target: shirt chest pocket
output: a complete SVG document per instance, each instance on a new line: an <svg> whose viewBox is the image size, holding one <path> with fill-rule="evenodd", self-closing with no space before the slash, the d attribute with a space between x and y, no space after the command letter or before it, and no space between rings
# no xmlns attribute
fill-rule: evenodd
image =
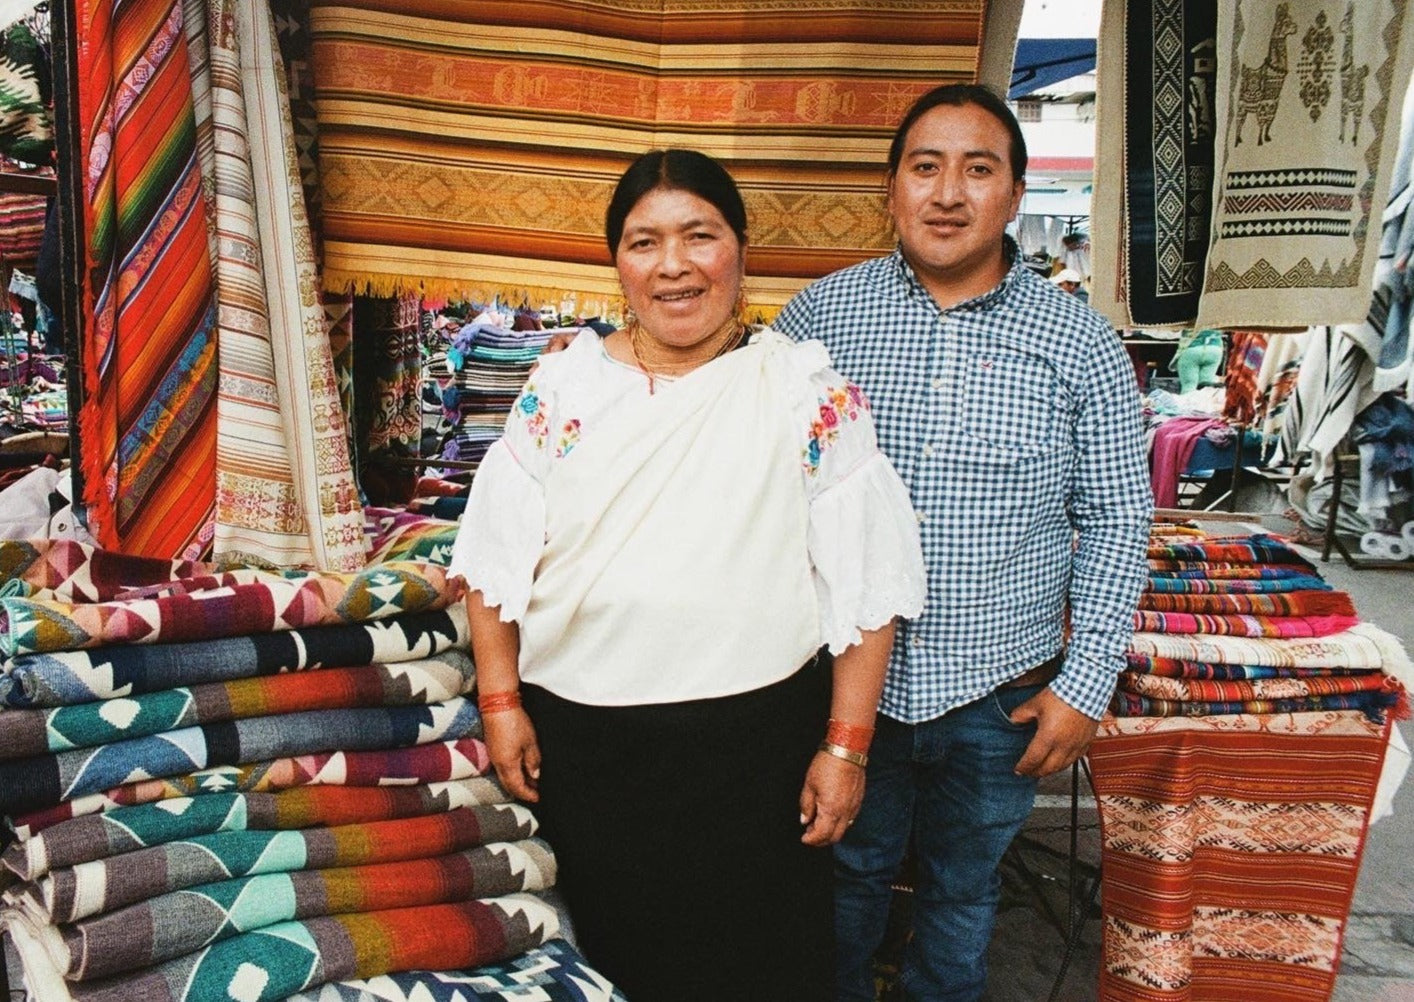
<svg viewBox="0 0 1414 1002"><path fill-rule="evenodd" d="M1059 387L1052 369L1044 360L1017 353L991 352L970 354L961 359L961 380L960 425L964 438L1006 454L1008 458L1019 459L1049 451L1054 447L1059 423Z"/></svg>

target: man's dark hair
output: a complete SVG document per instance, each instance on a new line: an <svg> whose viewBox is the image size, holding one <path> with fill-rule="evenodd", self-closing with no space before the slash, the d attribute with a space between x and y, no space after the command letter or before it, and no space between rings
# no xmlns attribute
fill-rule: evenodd
<svg viewBox="0 0 1414 1002"><path fill-rule="evenodd" d="M1023 181L1026 172L1028 157L1025 140L1019 122L1002 97L989 87L980 84L952 83L937 87L919 97L900 122L894 135L888 156L887 175L891 180L898 171L904 152L904 144L910 130L923 115L934 108L945 105L957 107L975 105L988 112L1005 127L1009 135L1009 159L1014 181Z"/></svg>
<svg viewBox="0 0 1414 1002"><path fill-rule="evenodd" d="M744 248L746 244L747 221L745 207L736 184L725 168L715 159L698 151L682 149L669 149L646 152L639 157L627 168L617 184L606 213L605 232L611 259L615 259L627 216L641 199L651 191L658 189L682 190L701 198L717 208Z"/></svg>

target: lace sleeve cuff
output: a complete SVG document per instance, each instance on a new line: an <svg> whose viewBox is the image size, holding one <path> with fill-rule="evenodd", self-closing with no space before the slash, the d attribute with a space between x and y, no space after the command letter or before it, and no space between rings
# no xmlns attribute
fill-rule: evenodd
<svg viewBox="0 0 1414 1002"><path fill-rule="evenodd" d="M926 590L926 578L920 546L918 524L905 486L882 453L860 464L848 477L815 496L810 507L809 543L820 613L822 639L836 655L861 640L861 631L881 628L896 616L912 619L922 612Z"/></svg>

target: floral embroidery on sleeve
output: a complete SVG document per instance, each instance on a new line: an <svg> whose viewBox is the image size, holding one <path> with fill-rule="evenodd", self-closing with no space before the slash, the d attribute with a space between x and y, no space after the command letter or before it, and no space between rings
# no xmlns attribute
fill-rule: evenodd
<svg viewBox="0 0 1414 1002"><path fill-rule="evenodd" d="M803 466L809 475L817 474L823 453L837 440L842 422L858 421L861 413L868 411L869 405L862 391L854 383L847 383L842 387L828 387L819 398L818 414L812 422L810 437L803 451Z"/></svg>
<svg viewBox="0 0 1414 1002"><path fill-rule="evenodd" d="M533 383L527 383L516 405L517 412L525 423L527 432L537 449L543 449L549 434L546 403L540 398Z"/></svg>
<svg viewBox="0 0 1414 1002"><path fill-rule="evenodd" d="M580 438L580 420L576 418L568 421L563 425L558 445L555 454L555 458L562 458L569 454L578 442Z"/></svg>

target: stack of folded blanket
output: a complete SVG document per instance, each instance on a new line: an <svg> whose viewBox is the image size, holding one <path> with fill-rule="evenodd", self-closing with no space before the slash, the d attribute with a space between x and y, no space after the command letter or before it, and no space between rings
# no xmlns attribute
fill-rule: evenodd
<svg viewBox="0 0 1414 1002"><path fill-rule="evenodd" d="M1152 541L1148 552L1149 578L1134 620L1136 629L1111 707L1116 716L1163 716L1320 711L1358 709L1379 720L1392 708L1398 717L1409 714L1403 685L1386 671L1405 660L1398 641L1380 629L1360 622L1348 594L1332 590L1309 561L1277 538L1264 535L1210 539L1195 531L1166 530Z"/></svg>
<svg viewBox="0 0 1414 1002"><path fill-rule="evenodd" d="M554 885L555 860L528 809L513 803L491 776L475 703L465 613L441 567L425 562L382 563L355 574L215 569L206 565L115 556L68 541L0 544L0 805L15 838L0 860L6 870L0 920L21 963L11 976L41 1002L277 1000L308 991L343 991L342 982L396 975L414 998L419 977L434 987L464 977L499 978L476 967L511 960L551 972L582 967L570 948L558 942L557 908L536 894ZM610 985L601 992L563 998L616 998Z"/></svg>
<svg viewBox="0 0 1414 1002"><path fill-rule="evenodd" d="M579 329L511 331L488 322L463 325L445 350L434 353L428 360L428 372L441 388L444 416L451 428L441 455L445 459L478 463L501 434L512 405L526 381L534 363L554 333L577 334Z"/></svg>

